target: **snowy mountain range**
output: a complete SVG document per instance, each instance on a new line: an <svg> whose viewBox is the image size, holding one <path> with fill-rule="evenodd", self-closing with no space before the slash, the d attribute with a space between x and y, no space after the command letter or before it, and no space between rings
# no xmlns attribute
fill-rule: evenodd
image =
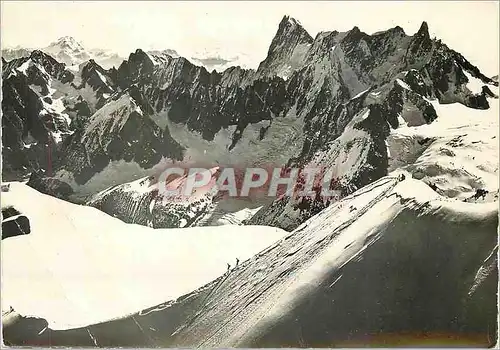
<svg viewBox="0 0 500 350"><path fill-rule="evenodd" d="M47 47L36 48L50 55L61 63L63 63L67 66L75 66L92 59L99 63L99 65L107 69L117 66L124 60L118 54L102 49L87 49L79 42L72 37L68 36L60 38L54 42L50 43ZM33 48L23 48L18 46L18 47L2 49L2 57L7 61L28 56L31 51L36 50Z"/></svg>
<svg viewBox="0 0 500 350"><path fill-rule="evenodd" d="M388 137L403 124L412 127L429 123L438 118L434 103L459 103L473 109L489 109L497 82L485 76L462 56L438 40L431 39L425 21L415 35L409 37L399 26L370 36L356 27L346 33L322 32L313 39L297 21L285 15L270 46L268 55L256 71L233 67L221 72L209 71L170 51L148 53L139 49L118 67L106 70L92 59L76 67L66 67L44 52L34 50L30 56L5 62L4 75L5 116L12 122L4 125L4 176L25 176L36 171L50 171L53 178L72 188L74 201L96 203L91 196L106 189L106 196L115 196L120 187L107 191L108 187L152 176L163 166L173 161L215 163L246 166L262 163L301 166L315 164L334 168L343 192L347 194L387 174L389 170ZM297 203L281 203L267 204L253 220L292 229L310 215L279 223ZM125 204L145 212L151 200L139 201L146 207ZM76 53L81 47L69 41L68 47ZM119 215L116 208L105 206L108 213ZM138 217L133 213L126 212L122 219ZM472 194L477 189L473 186L463 190Z"/></svg>
<svg viewBox="0 0 500 350"><path fill-rule="evenodd" d="M381 334L405 333L414 338L422 331L437 342L445 334L452 334L470 345L491 345L494 338L497 272L498 180L498 77L489 78L461 54L431 36L426 22L411 36L398 26L370 35L355 27L346 32L330 31L311 36L296 19L284 15L265 58L255 70L231 65L234 60L216 56L186 59L173 50L135 51L125 60L103 51L89 51L67 36L41 50L11 50L2 52L2 178L12 182L2 201L5 228L11 231L1 251L7 258L9 307L4 337L12 345L136 346L291 347L346 346L377 338ZM243 254L245 262L224 273L217 269L183 289L152 295L138 290L139 300L131 294L106 305L93 288L81 293L72 276L71 266L83 266L102 259L118 267L109 274L121 277L123 254L134 254L134 244L152 252L142 271L156 271L178 246L173 237L182 236L188 227L197 232L235 232L239 230L275 232L253 251ZM173 202L158 192L159 173L171 165L205 166L214 172L223 167L285 166L299 168L318 167L334 173L341 199L333 201L289 197L226 199L209 190L185 201ZM19 253L28 256L44 253L37 280L50 270L56 283L71 296L82 312L52 314L75 305L42 306L46 294L34 296L16 279ZM82 251L67 253L78 258L61 271L58 251L81 244ZM104 252L97 258L85 255L82 250L96 246ZM112 288L127 289L136 282L120 278ZM32 272L39 262L24 258L22 268ZM179 276L174 268L164 275L173 286ZM207 261L215 260L220 247L207 248ZM84 311L99 304L97 316L85 318ZM204 262L200 260L189 273L202 274ZM60 217L52 230L47 230L47 218ZM158 275L144 285L161 288ZM96 237L100 224L113 228ZM74 231L73 237L58 237L61 231ZM244 237L234 245L242 249L248 242ZM80 272L93 280L91 268ZM188 181L181 176L176 183Z"/></svg>
<svg viewBox="0 0 500 350"><path fill-rule="evenodd" d="M73 66L81 64L92 59L105 69L118 68L125 58L109 50L97 48L91 49L85 48L83 44L72 37L68 36L64 36L44 47L38 48L26 48L19 46L10 48L8 47L2 49L2 57L7 61L28 56L34 50L39 50L46 53L67 66ZM218 49L209 51L205 50L194 52L189 59L193 64L205 67L209 71L215 70L222 71L233 66L240 66L248 69L257 65L255 61L249 56L243 53L235 55L225 51L223 47ZM180 56L175 50L168 49L162 50L146 50L149 54L162 56L164 54L174 57Z"/></svg>

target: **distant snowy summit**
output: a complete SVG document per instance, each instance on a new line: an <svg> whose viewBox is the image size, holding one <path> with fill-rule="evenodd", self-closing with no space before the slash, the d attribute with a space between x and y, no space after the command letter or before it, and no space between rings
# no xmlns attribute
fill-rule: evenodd
<svg viewBox="0 0 500 350"><path fill-rule="evenodd" d="M65 36L52 43L47 48L42 48L43 51L49 54L60 62L64 63L69 66L78 65L91 59L95 61L104 68L107 69L114 67L118 67L123 62L124 58L115 53L108 50L100 49L87 49L79 42L72 37L68 36Z"/></svg>
<svg viewBox="0 0 500 350"><path fill-rule="evenodd" d="M215 70L218 72L222 72L231 67L239 67L245 69L256 69L260 63L261 57L252 57L247 54L239 52L234 52L221 48L214 48L216 49L198 51L190 55L189 60L195 65L204 67L209 71Z"/></svg>

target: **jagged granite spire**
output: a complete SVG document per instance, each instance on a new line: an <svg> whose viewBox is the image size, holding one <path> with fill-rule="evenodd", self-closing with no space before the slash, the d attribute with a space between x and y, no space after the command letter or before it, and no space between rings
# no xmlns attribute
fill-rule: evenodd
<svg viewBox="0 0 500 350"><path fill-rule="evenodd" d="M420 38L427 40L431 39L430 38L428 25L426 21L423 21L418 31L415 36L415 37Z"/></svg>
<svg viewBox="0 0 500 350"><path fill-rule="evenodd" d="M313 42L313 38L309 34L302 26L298 21L288 16L284 16L279 25L278 30L275 36L272 41L268 51L268 56L273 54L278 47L282 49L284 45L285 46L293 47L299 44L309 44Z"/></svg>
<svg viewBox="0 0 500 350"><path fill-rule="evenodd" d="M429 31L427 22L423 21L417 33L413 37L407 51L406 60L407 64L413 64L420 57L426 56L431 51L433 46L433 42L429 35Z"/></svg>
<svg viewBox="0 0 500 350"><path fill-rule="evenodd" d="M282 70L293 69L300 64L306 52L306 47L312 44L314 40L298 21L288 16L284 16L279 25L277 32L270 45L266 59L259 65L259 70L263 76L276 75L281 76L285 76L290 73ZM293 63L291 60L293 56Z"/></svg>

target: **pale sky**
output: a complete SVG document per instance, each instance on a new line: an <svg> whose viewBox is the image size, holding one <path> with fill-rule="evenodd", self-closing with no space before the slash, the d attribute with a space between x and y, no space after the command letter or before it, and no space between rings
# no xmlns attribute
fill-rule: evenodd
<svg viewBox="0 0 500 350"><path fill-rule="evenodd" d="M40 1L2 1L1 22L2 47L20 45L26 47L42 47L62 36L72 36L88 48L99 48L110 49L125 55L137 48L150 49L174 49L187 57L205 52L226 57L246 55L256 62L263 60L281 19L286 14L300 21L304 27L313 37L320 31L332 30L347 31L355 25L368 34L399 25L409 34L415 33L424 19L428 22L431 35L441 39L450 47L460 52L488 76L498 74L499 36L499 3L495 1L442 1L388 2L294 1L247 1L196 2L124 1L54 1L50 2Z"/></svg>

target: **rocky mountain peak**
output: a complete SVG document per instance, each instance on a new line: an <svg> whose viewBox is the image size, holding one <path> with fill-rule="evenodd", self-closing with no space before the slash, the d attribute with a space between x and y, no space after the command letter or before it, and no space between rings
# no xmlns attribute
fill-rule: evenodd
<svg viewBox="0 0 500 350"><path fill-rule="evenodd" d="M44 75L48 73L48 74L56 78L62 79L65 81L72 80L72 74L69 72L65 72L65 65L59 62L51 56L40 50L35 50L31 52L29 59L33 62L37 64L41 67L43 67L44 73L40 73Z"/></svg>
<svg viewBox="0 0 500 350"><path fill-rule="evenodd" d="M407 63L414 63L417 57L423 57L429 55L432 50L433 46L433 41L430 37L428 26L427 22L423 21L417 33L413 36L412 40L408 49L407 58Z"/></svg>
<svg viewBox="0 0 500 350"><path fill-rule="evenodd" d="M301 65L308 48L315 41L298 21L288 16L284 16L279 25L277 32L270 45L266 59L259 65L258 71L261 76L279 76L285 79L289 76L291 72Z"/></svg>
<svg viewBox="0 0 500 350"><path fill-rule="evenodd" d="M406 36L406 34L403 28L399 26L395 26L395 27L389 29L385 31L378 33L376 33L372 36L374 36L377 34L389 34L395 36Z"/></svg>
<svg viewBox="0 0 500 350"><path fill-rule="evenodd" d="M368 38L370 36L369 35L363 32L356 26L355 26L350 30L349 30L343 40L345 42L357 42L362 39L364 38Z"/></svg>
<svg viewBox="0 0 500 350"><path fill-rule="evenodd" d="M43 60L47 59L56 61L49 55L40 50L33 50L30 55L30 58L34 60Z"/></svg>
<svg viewBox="0 0 500 350"><path fill-rule="evenodd" d="M164 49L162 50L149 50L148 53L152 55L162 56L167 55L173 58L180 57L179 53L175 50L171 49Z"/></svg>
<svg viewBox="0 0 500 350"><path fill-rule="evenodd" d="M131 63L153 63L151 59L147 53L141 49L137 49L135 52L130 54L129 57L128 62Z"/></svg>
<svg viewBox="0 0 500 350"><path fill-rule="evenodd" d="M118 84L123 88L125 88L130 85L136 83L140 77L146 76L152 73L154 67L154 63L149 55L141 49L137 49L136 51L130 54L128 60L122 62L117 71Z"/></svg>
<svg viewBox="0 0 500 350"><path fill-rule="evenodd" d="M302 27L301 23L297 20L293 18L288 15L285 15L282 19L279 25L279 28L282 29L287 28Z"/></svg>
<svg viewBox="0 0 500 350"><path fill-rule="evenodd" d="M415 37L427 40L431 39L430 38L428 25L426 21L423 21L418 31L415 36Z"/></svg>
<svg viewBox="0 0 500 350"><path fill-rule="evenodd" d="M354 26L350 31L350 33L357 34L361 33L361 31L358 26Z"/></svg>
<svg viewBox="0 0 500 350"><path fill-rule="evenodd" d="M278 30L270 46L268 54L274 52L277 47L281 47L285 44L295 45L301 43L305 44L309 44L313 42L313 38L309 34L302 26L298 21L288 16L284 16L279 25Z"/></svg>
<svg viewBox="0 0 500 350"><path fill-rule="evenodd" d="M81 75L83 80L88 80L92 74L97 74L97 80L101 82L100 83L99 85L103 84L106 85L106 84L99 76L99 74L101 74L105 72L105 71L102 67L98 65L96 61L92 59L90 59L90 60L82 64L81 69Z"/></svg>
<svg viewBox="0 0 500 350"><path fill-rule="evenodd" d="M95 59L103 68L107 69L119 66L123 60L119 55L108 50L96 49L87 50L83 45L71 36L64 36L52 42L46 47L32 48L23 48L19 47L2 49L2 57L7 61L30 56L32 50L40 50L48 54L54 58L59 62L66 64L68 66L78 65L89 60L91 58Z"/></svg>

